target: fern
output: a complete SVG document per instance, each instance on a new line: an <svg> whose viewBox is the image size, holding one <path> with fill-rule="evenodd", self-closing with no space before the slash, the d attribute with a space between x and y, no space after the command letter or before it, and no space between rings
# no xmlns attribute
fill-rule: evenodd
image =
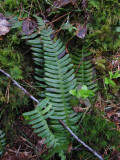
<svg viewBox="0 0 120 160"><path fill-rule="evenodd" d="M72 129L76 129L76 123L79 119L80 117L81 116L76 114L70 104L71 94L70 96L69 90L70 90L76 87L76 81L74 73L73 64L71 64L71 59L68 54L66 56L65 53L65 47L60 40L57 40L51 39L52 35L52 30L50 27L46 27L42 19L36 16L36 17L38 21L38 26L40 29L40 34L39 38L38 35L34 36L34 34L28 37L28 43L32 45L32 50L35 52L33 53L35 57L33 59L37 66L35 70L37 75L37 78L35 75L35 77L41 85L41 83L45 82L44 88L45 90L45 94L44 98L47 97L52 105L52 110L54 110L54 113L48 118L50 118L49 125L50 129L48 131L48 126L46 121L44 124L43 119L40 119L42 124L44 125L43 129L44 130L46 134L43 136L49 140L47 140L48 143L52 138L52 142L49 144L53 144L54 140L54 138L58 140L57 144L60 144L57 146L62 146L66 144L68 145L70 142L70 134L63 127L59 122L59 119L63 120L66 125ZM32 116L33 118L30 118L30 124L33 124L33 127L36 128L36 121L39 122L39 117L42 117L41 116L35 115L36 118L34 123L34 117L32 114L38 114L38 109L36 110L34 111L23 114L25 115ZM63 155L63 151L58 151L62 159L65 159L65 156ZM42 130L38 128L35 132L38 132ZM37 134L42 137L43 135L42 133ZM53 134L52 134L50 130L52 130ZM50 136L52 135L53 137ZM39 114L40 115L40 111Z"/></svg>
<svg viewBox="0 0 120 160"><path fill-rule="evenodd" d="M68 54L64 56L65 51L65 47L60 40L55 41L51 39L52 31L52 30L49 26L48 29L44 27L40 32L40 37L42 44L43 42L44 58L44 63L45 77L44 79L47 86L45 93L46 97L48 97L50 101L51 103L52 101L52 108L54 111L53 115L51 117L50 125L54 133L59 140L59 143L70 143L70 137L69 133L65 130L64 129L58 121L60 119L62 119L66 124L68 126L72 129L75 129L75 125L74 125L78 120L80 116L78 114L78 117L70 105L69 100L70 102L71 96L69 90L73 89L76 85L76 81L74 78L74 73L73 66L71 63L71 59L70 59ZM41 19L37 19L39 24L43 23Z"/></svg>
<svg viewBox="0 0 120 160"><path fill-rule="evenodd" d="M24 113L25 116L29 116L30 120L29 124L32 124L35 129L34 133L38 133L38 136L47 138L45 142L49 147L51 146L61 148L61 146L70 144L70 133L66 130L63 127L59 122L60 119L70 128L73 130L76 130L76 124L80 118L81 115L77 115L74 111L70 104L71 94L68 92L76 87L76 81L73 66L71 63L71 59L68 54L65 54L65 47L59 39L57 40L51 39L52 31L51 27L45 25L44 21L40 17L35 16L38 22L38 28L40 29L40 33L35 33L23 39L28 38L28 42L32 47L33 54L34 56L33 60L36 65L35 71L36 75L35 77L40 88L43 88L44 93L41 98L49 98L44 100L40 103L36 109L30 112ZM84 60L92 53L83 53L81 54L76 53L72 56L75 69L77 69L77 73L76 75L77 79L77 85L79 84L83 85L83 84L88 86L88 89L96 90L96 85L98 84L93 83L94 76L93 75L93 71L92 64L90 60ZM48 117L50 122L46 121L46 116L41 112L45 113L44 112L43 106L44 108L48 103L48 99L52 106L52 113ZM63 150L57 151L54 152L59 152L61 159L65 159ZM50 110L51 106L48 106L45 110L48 111ZM79 69L76 68L79 65ZM78 64L81 61L80 65Z"/></svg>
<svg viewBox="0 0 120 160"><path fill-rule="evenodd" d="M68 141L69 144L69 139L70 137L66 132L63 127L59 124L58 119L62 119L67 125L68 126L73 129L74 128L74 124L78 121L79 117L74 112L72 108L69 103L71 96L68 91L72 89L76 86L76 81L74 78L74 71L72 68L73 64L70 64L71 60L68 54L62 57L61 56L64 51L65 53L65 47L58 39L55 43L50 37L53 31L49 28L50 29L41 31L41 39L44 45L43 50L44 48L45 70L45 76L44 80L48 86L45 93L52 103L54 113L51 118L52 119L50 124L56 136L58 136L62 144Z"/></svg>
<svg viewBox="0 0 120 160"><path fill-rule="evenodd" d="M4 148L6 144L5 134L4 134L2 130L0 130L0 158L2 156L4 152Z"/></svg>
<svg viewBox="0 0 120 160"><path fill-rule="evenodd" d="M55 111L51 110L52 105L53 104L49 103L49 99L45 98L42 102L38 104L36 108L32 111L24 113L23 115L28 121L29 119L29 124L33 126L31 127L34 128L34 133L37 133L39 137L45 138L47 139L43 142L46 143L47 143L48 148L49 147L58 145L57 144L57 139L56 141L55 137L50 130L47 123L46 119L50 117L53 113ZM44 106L49 105L46 107Z"/></svg>
<svg viewBox="0 0 120 160"><path fill-rule="evenodd" d="M86 54L85 49L83 49L82 53L79 52L82 52L78 50L78 52L73 53L72 56L72 61L74 65L74 67L76 71L77 85L85 85L89 88L88 89L95 91L97 90L97 83L94 82L95 76L95 72L92 65L91 60L89 60L89 56L91 55L91 52L87 52Z"/></svg>

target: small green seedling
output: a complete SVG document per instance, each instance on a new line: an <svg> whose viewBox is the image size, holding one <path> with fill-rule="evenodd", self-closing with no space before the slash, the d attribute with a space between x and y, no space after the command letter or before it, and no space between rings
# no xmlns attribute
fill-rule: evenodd
<svg viewBox="0 0 120 160"><path fill-rule="evenodd" d="M116 87L116 83L111 79L115 79L120 77L120 75L119 71L115 72L116 73L109 72L109 78L107 77L105 77L105 84L109 85L113 87Z"/></svg>
<svg viewBox="0 0 120 160"><path fill-rule="evenodd" d="M27 121L29 121L30 120L29 116L23 114L24 119Z"/></svg>
<svg viewBox="0 0 120 160"><path fill-rule="evenodd" d="M64 30L68 30L69 32L69 33L73 34L75 30L76 32L77 30L76 26L75 28L71 23L70 25L69 19L69 15L67 18L67 22L62 25L61 29Z"/></svg>
<svg viewBox="0 0 120 160"><path fill-rule="evenodd" d="M84 100L87 98L95 96L94 91L93 90L89 90L86 85L83 85L80 90L76 91L78 90L71 90L68 92L79 99L82 98Z"/></svg>

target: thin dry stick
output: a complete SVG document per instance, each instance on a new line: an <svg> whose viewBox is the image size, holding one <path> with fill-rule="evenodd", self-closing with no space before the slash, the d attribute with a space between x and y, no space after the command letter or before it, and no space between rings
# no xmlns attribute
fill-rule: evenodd
<svg viewBox="0 0 120 160"><path fill-rule="evenodd" d="M4 70L0 69L0 73L1 72L9 78L10 78L14 85L15 85L19 88L26 94L34 101L37 103L39 103L39 102L36 98L31 95L30 94L29 92L20 85L14 80L12 79L10 75L6 72Z"/></svg>
<svg viewBox="0 0 120 160"><path fill-rule="evenodd" d="M69 127L61 120L58 121L70 132L70 133L74 138L86 148L91 152L95 155L94 156L98 157L100 160L104 160L98 153L87 145L75 135Z"/></svg>

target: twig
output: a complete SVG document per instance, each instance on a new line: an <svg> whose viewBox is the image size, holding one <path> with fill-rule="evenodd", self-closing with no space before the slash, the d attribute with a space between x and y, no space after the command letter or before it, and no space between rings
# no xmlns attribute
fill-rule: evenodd
<svg viewBox="0 0 120 160"><path fill-rule="evenodd" d="M0 73L1 72L9 78L10 78L14 85L15 85L19 88L27 95L34 101L37 103L39 103L39 102L36 98L31 95L30 94L29 92L20 85L14 80L12 79L10 75L6 72L4 70L0 69Z"/></svg>
<svg viewBox="0 0 120 160"><path fill-rule="evenodd" d="M70 132L70 133L74 138L86 148L91 152L95 155L94 156L98 157L100 160L104 160L96 151L92 149L81 140L77 137L67 125L61 120L58 121Z"/></svg>
<svg viewBox="0 0 120 160"><path fill-rule="evenodd" d="M15 153L16 155L17 151L10 149L6 149L8 152Z"/></svg>
<svg viewBox="0 0 120 160"><path fill-rule="evenodd" d="M16 157L17 157L20 151L21 145L20 145L16 153Z"/></svg>

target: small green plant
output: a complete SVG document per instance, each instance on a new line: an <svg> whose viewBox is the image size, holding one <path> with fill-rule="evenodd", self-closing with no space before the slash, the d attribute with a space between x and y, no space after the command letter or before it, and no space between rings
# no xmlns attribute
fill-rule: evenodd
<svg viewBox="0 0 120 160"><path fill-rule="evenodd" d="M68 30L71 35L74 35L76 33L74 31L78 30L75 28L77 27L74 27L71 23L70 25L69 19L69 15L67 18L67 22L62 25L61 29L64 30Z"/></svg>
<svg viewBox="0 0 120 160"><path fill-rule="evenodd" d="M72 106L79 106L86 107L84 106L88 107L85 109L89 109L89 108L91 105L93 101L92 100L95 95L94 91L95 92L96 91L91 90L90 91L86 85L82 85L81 89L79 90L71 90L68 92L74 96L74 97L71 98L71 102L70 100Z"/></svg>
<svg viewBox="0 0 120 160"><path fill-rule="evenodd" d="M69 91L71 95L72 94L74 97L75 95L78 99L82 98L84 101L85 99L90 97L90 98L94 96L95 96L94 91L93 90L89 90L87 86L85 85L83 85L80 90L71 90Z"/></svg>
<svg viewBox="0 0 120 160"><path fill-rule="evenodd" d="M109 77L105 77L105 84L110 86L111 87L116 87L116 84L113 79L116 79L120 77L120 75L119 71L114 72L116 73L109 72Z"/></svg>

